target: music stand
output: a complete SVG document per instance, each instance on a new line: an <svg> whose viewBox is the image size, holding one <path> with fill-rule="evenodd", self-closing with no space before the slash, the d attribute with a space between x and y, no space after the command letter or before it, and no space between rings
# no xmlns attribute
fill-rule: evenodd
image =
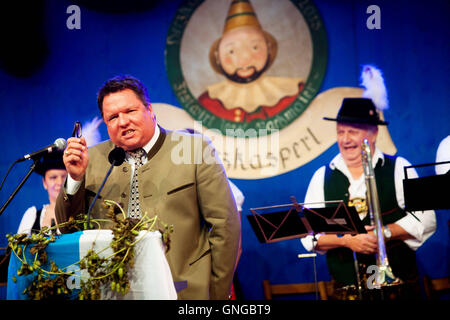
<svg viewBox="0 0 450 320"><path fill-rule="evenodd" d="M405 178L403 181L405 204L405 211L412 211L434 210L445 209L450 209L450 202L448 194L448 188L450 185L450 171L445 174L436 175L417 178L408 178L407 169L411 168L415 168L433 166L450 163L450 161L446 161L442 162L432 163L427 164L415 165L404 167Z"/></svg>
<svg viewBox="0 0 450 320"><path fill-rule="evenodd" d="M343 201L328 201L317 203L298 203L294 197L291 197L292 204L277 205L257 208L251 208L252 215L248 215L247 218L260 243L271 243L291 239L304 237L308 235L315 235L320 233L331 234L350 234L367 233L354 207L347 207ZM337 206L329 207L325 207L328 204L334 204ZM319 205L324 207L311 208Z"/></svg>
<svg viewBox="0 0 450 320"><path fill-rule="evenodd" d="M269 207L251 208L252 215L247 215L248 220L258 239L262 243L271 243L291 239L304 237L308 235L313 235L313 242L316 241L315 235L320 233L329 234L350 234L355 235L359 233L367 233L355 208L346 206L342 200L336 201L327 201L316 203L298 203L294 196L290 196L291 204L268 206ZM313 257L314 271L314 278L316 293L316 301L318 298L318 287L316 266L314 253ZM333 204L336 206L324 206Z"/></svg>

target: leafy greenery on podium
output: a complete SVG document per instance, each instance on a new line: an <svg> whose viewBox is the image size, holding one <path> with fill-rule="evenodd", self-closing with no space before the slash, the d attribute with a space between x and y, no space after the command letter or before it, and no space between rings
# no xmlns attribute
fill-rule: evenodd
<svg viewBox="0 0 450 320"><path fill-rule="evenodd" d="M130 289L129 274L130 268L134 267L135 259L134 247L145 236L139 235L139 231L160 231L167 252L170 247L170 235L173 231L173 226L165 224L156 216L149 218L146 213L141 219L134 219L127 217L120 205L113 201L105 200L104 204L108 208L107 219L90 219L91 225L97 224L100 228L100 222L113 221L113 238L109 246L97 252L91 248L83 258L69 266L61 267L56 265L54 261L49 261L46 250L48 244L56 241L58 236L53 234L59 228L65 228L76 231L87 229L87 215L81 215L76 218L71 217L68 221L49 228L45 228L29 236L25 234L7 235L9 246L14 254L20 260L21 265L17 272L17 276L34 275L33 280L23 292L31 300L50 299L66 299L74 295L74 290L67 286L69 277L76 277L75 271L67 271L70 266L79 265L81 271L86 270L89 276L80 279L80 289L77 298L81 300L100 300L102 290L109 287L114 294L126 295ZM101 253L110 248L114 252L105 258ZM26 250L31 254L32 259L27 259ZM121 214L114 213L118 207ZM17 281L16 275L12 281Z"/></svg>

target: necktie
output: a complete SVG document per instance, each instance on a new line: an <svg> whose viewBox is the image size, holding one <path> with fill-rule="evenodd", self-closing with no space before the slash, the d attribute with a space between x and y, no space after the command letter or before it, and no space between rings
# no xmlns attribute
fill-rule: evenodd
<svg viewBox="0 0 450 320"><path fill-rule="evenodd" d="M129 205L129 217L134 218L140 219L141 217L139 203L138 175L138 169L142 166L143 162L143 157L146 154L144 149L140 148L133 151L128 151L129 156L135 160L135 166L131 185Z"/></svg>

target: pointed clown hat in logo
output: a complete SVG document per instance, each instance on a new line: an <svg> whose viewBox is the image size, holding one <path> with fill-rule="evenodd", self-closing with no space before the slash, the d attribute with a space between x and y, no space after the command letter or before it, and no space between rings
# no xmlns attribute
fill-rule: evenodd
<svg viewBox="0 0 450 320"><path fill-rule="evenodd" d="M254 28L262 32L268 46L269 55L268 68L272 64L276 56L277 50L277 41L273 36L262 28L252 5L249 0L233 0L230 5L223 30L222 36L213 43L210 49L209 56L210 63L213 69L218 73L223 74L223 71L220 65L218 50L222 37L229 32L240 28L249 27Z"/></svg>

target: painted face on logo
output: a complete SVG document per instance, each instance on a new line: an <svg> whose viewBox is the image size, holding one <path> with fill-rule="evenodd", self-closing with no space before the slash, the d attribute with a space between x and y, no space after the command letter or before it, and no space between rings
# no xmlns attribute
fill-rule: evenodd
<svg viewBox="0 0 450 320"><path fill-rule="evenodd" d="M345 123L341 123L337 122L337 141L341 155L348 167L357 167L362 166L361 146L364 139L368 139L369 144L372 152L373 153L375 149L375 143L378 131L377 126L369 125Z"/></svg>
<svg viewBox="0 0 450 320"><path fill-rule="evenodd" d="M110 139L116 146L121 147L127 151L136 149L145 146L153 136L155 129L156 122L151 105L147 108L132 90L126 89L121 91L109 94L103 99L103 118L106 125Z"/></svg>
<svg viewBox="0 0 450 320"><path fill-rule="evenodd" d="M219 45L218 52L220 64L225 74L230 80L241 83L247 83L255 80L265 71L269 63L269 50L263 32L257 28L253 27L242 27L231 30L223 36Z"/></svg>
<svg viewBox="0 0 450 320"><path fill-rule="evenodd" d="M49 198L50 202L56 202L56 199L66 178L67 174L66 170L62 169L51 169L46 171L43 179L43 183L44 189L48 190Z"/></svg>

